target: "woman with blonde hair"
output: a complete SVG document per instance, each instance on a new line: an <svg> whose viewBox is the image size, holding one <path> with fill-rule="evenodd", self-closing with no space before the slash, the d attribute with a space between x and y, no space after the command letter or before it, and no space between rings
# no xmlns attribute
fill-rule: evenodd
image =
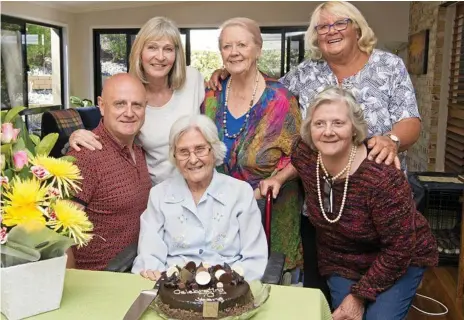
<svg viewBox="0 0 464 320"><path fill-rule="evenodd" d="M136 76L144 83L147 93L147 108L144 123L137 138L142 145L146 153L147 164L153 185L160 183L173 173L175 167L168 161L168 152L169 146L168 139L171 126L181 116L199 113L199 108L204 98L204 79L196 69L186 66L185 57L179 31L175 24L169 19L162 17L153 17L140 30L134 42L130 55L130 73ZM70 136L70 146L79 152L79 145L91 150L102 149L97 137L92 132L84 130L77 130Z"/></svg>

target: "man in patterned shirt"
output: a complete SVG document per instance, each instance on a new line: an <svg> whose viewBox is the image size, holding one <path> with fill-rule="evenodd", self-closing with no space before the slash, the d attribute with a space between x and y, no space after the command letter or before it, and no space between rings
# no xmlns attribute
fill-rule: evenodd
<svg viewBox="0 0 464 320"><path fill-rule="evenodd" d="M102 149L93 151L86 149L79 151L72 150L68 154L77 158L76 162L83 175L82 190L75 195L74 201L83 206L94 226L94 236L88 246L80 248L73 247L68 253L68 267L93 270L104 270L110 260L130 244L137 242L140 228L140 216L146 208L151 184L143 149L133 142L145 120L146 93L145 88L139 80L128 74L118 74L106 80L103 88L102 95L97 99L103 118L98 127L92 131L99 139L102 144Z"/></svg>

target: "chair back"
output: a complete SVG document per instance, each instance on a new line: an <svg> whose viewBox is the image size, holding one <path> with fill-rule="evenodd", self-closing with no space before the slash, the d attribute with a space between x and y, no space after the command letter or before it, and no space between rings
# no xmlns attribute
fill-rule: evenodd
<svg viewBox="0 0 464 320"><path fill-rule="evenodd" d="M76 109L80 116L86 130L92 130L96 128L99 124L100 123L101 115L99 107L95 106L90 106L86 107L80 107Z"/></svg>
<svg viewBox="0 0 464 320"><path fill-rule="evenodd" d="M74 109L62 109L60 110L55 110L44 112L42 116L42 125L41 132L42 138L51 133L58 133L59 137L54 147L50 153L50 155L57 158L62 156L61 152L64 146L68 141L70 136L75 130L84 128L84 125L80 116L78 112Z"/></svg>

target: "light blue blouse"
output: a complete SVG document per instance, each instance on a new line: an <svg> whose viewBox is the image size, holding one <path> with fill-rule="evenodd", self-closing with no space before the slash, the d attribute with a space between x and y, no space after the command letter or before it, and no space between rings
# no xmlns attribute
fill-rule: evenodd
<svg viewBox="0 0 464 320"><path fill-rule="evenodd" d="M197 205L195 205L192 195L183 177L177 171L172 177L155 186L151 190L147 208L141 217L141 227L138 246L138 253L132 269L132 273L139 273L144 270L156 270L163 271L173 265L182 265L193 260L197 265L201 262L205 262L211 265L227 263L233 267L237 265L243 269L245 278L249 281L262 278L268 260L267 243L261 219L261 213L258 207L251 187L248 183L214 171L213 179Z"/></svg>

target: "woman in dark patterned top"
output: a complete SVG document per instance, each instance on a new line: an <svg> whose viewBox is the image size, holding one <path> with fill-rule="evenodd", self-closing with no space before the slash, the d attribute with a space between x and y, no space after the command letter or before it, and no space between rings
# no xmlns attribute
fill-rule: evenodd
<svg viewBox="0 0 464 320"><path fill-rule="evenodd" d="M392 166L377 163L367 158L368 151L365 142L367 129L362 110L349 92L337 87L330 87L318 95L310 106L301 128L301 137L293 144L291 161L302 180L306 194L309 219L316 228L319 270L326 277L331 292L334 319L377 319L388 314L388 319L404 319L412 302L416 289L420 282L426 267L437 265L438 259L437 245L426 219L416 210L409 185L403 172Z"/></svg>

